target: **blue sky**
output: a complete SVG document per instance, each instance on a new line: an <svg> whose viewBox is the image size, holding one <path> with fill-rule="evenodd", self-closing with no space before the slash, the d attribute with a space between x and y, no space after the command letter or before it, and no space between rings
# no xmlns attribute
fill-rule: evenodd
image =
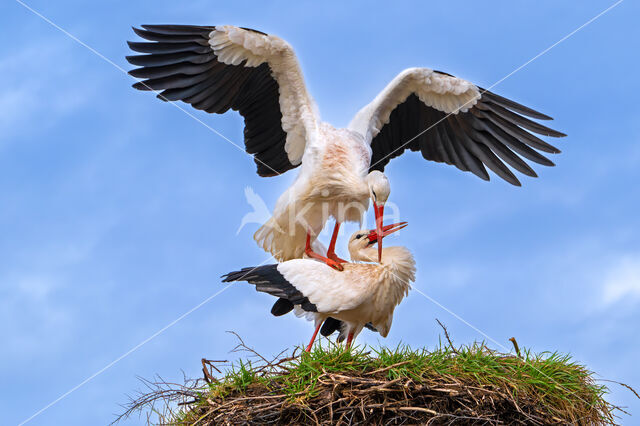
<svg viewBox="0 0 640 426"><path fill-rule="evenodd" d="M270 179L258 178L250 157L177 108L130 88L134 80L17 3L11 0L0 5L0 77L0 337L0 409L5 424L18 424L222 289L218 276L235 268L262 263L268 258L251 239L258 224L248 224L236 235L242 217L251 210L243 194L248 185L271 207L297 172ZM441 332L434 319L443 321L458 344L490 338L509 348L509 336L534 350L568 352L604 377L640 387L639 353L640 293L640 131L637 70L640 65L639 5L627 0L500 83L493 90L555 117L554 127L570 135L557 143L564 153L553 158L557 168L536 167L540 179L523 178L523 188L515 188L494 178L488 183L448 166L424 162L418 154L407 154L392 161L386 170L392 185L391 200L411 226L390 241L408 246L416 256L419 271L415 287L471 325L474 329L414 290L397 310L391 334L379 343L434 347ZM615 3L611 1L560 2L404 2L393 7L373 2L204 2L33 2L27 4L125 70L126 40L135 39L130 27L144 23L235 24L274 33L289 41L298 53L308 86L325 120L342 127L402 69L417 65L443 70L487 88ZM234 359L232 329L267 356L308 340L312 326L294 317L274 318L267 313L272 299L240 284L226 290L46 410L27 424L107 424L130 393L141 387L136 376L181 380L183 372L198 377L200 357ZM243 123L238 115L213 116L190 110L201 121L241 145ZM611 402L627 406L637 416L621 419L623 424L639 424L640 404L629 392L612 385ZM378 337L365 332L358 342L378 344Z"/></svg>

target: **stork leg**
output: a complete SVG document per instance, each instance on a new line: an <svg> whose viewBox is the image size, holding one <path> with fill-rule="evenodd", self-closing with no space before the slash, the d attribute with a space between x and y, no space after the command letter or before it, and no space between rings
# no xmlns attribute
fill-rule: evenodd
<svg viewBox="0 0 640 426"><path fill-rule="evenodd" d="M346 345L346 349L349 350L351 346L353 340L354 334L353 332L349 332L347 339Z"/></svg>
<svg viewBox="0 0 640 426"><path fill-rule="evenodd" d="M337 262L344 263L348 263L347 261L338 257L335 253L335 247L339 231L341 224L340 222L336 221L333 232L327 252L327 257Z"/></svg>
<svg viewBox="0 0 640 426"><path fill-rule="evenodd" d="M306 242L305 253L308 257L313 258L320 260L324 262L328 265L340 271L344 269L340 262L321 255L314 252L311 247L311 242L310 238L311 238L310 232L307 232L306 238Z"/></svg>
<svg viewBox="0 0 640 426"><path fill-rule="evenodd" d="M312 336L311 340L308 345L306 349L306 352L310 352L313 344L323 322L319 322L315 329L315 330Z"/></svg>

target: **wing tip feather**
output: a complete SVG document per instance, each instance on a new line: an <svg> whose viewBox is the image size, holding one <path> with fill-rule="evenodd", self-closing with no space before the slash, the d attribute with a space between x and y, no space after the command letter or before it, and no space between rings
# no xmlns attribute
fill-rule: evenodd
<svg viewBox="0 0 640 426"><path fill-rule="evenodd" d="M139 81L131 85L135 89L143 91L150 91L153 89L147 85L144 81Z"/></svg>

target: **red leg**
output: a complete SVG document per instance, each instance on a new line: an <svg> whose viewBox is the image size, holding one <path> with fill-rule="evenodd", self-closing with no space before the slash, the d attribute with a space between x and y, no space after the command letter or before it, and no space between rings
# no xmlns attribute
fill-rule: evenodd
<svg viewBox="0 0 640 426"><path fill-rule="evenodd" d="M320 260L324 262L328 265L340 271L344 269L340 262L320 255L314 252L311 248L310 237L311 237L309 232L307 232L306 241L305 253L308 257L313 258Z"/></svg>
<svg viewBox="0 0 640 426"><path fill-rule="evenodd" d="M320 322L315 329L310 342L306 349L306 352L310 352L313 344L317 335L322 324L322 322Z"/></svg>
<svg viewBox="0 0 640 426"><path fill-rule="evenodd" d="M346 348L347 350L350 349L354 335L353 331L352 333L351 331L348 335L346 344Z"/></svg>
<svg viewBox="0 0 640 426"><path fill-rule="evenodd" d="M343 263L347 263L347 261L340 258L335 254L335 247L339 231L341 225L340 222L336 221L333 232L327 252L327 257L337 262Z"/></svg>

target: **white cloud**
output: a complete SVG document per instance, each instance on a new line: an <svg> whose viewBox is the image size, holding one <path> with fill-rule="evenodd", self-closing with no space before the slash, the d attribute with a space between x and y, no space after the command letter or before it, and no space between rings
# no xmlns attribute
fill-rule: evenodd
<svg viewBox="0 0 640 426"><path fill-rule="evenodd" d="M31 113L37 106L33 91L25 87L14 87L0 95L0 129L4 131L17 123L19 123L21 118Z"/></svg>
<svg viewBox="0 0 640 426"><path fill-rule="evenodd" d="M606 276L603 289L603 301L607 306L625 300L640 300L640 254L634 254L625 256L616 262Z"/></svg>
<svg viewBox="0 0 640 426"><path fill-rule="evenodd" d="M6 360L42 352L66 343L66 332L73 322L71 312L64 306L55 300L55 294L64 284L52 276L38 275L22 276L14 281L4 282L9 291L2 298L0 302L0 327L7 350L0 353L0 358Z"/></svg>
<svg viewBox="0 0 640 426"><path fill-rule="evenodd" d="M7 362L54 353L67 349L78 324L82 324L82 314L86 312L82 303L78 303L77 293L74 289L87 284L76 278L80 271L79 267L93 256L93 251L111 222L92 222L90 231L83 230L86 226L83 222L76 225L78 234L72 233L62 240L48 242L46 234L35 245L25 245L16 248L16 252L10 256L10 261L0 266L0 332L5 350L0 350L0 361Z"/></svg>

